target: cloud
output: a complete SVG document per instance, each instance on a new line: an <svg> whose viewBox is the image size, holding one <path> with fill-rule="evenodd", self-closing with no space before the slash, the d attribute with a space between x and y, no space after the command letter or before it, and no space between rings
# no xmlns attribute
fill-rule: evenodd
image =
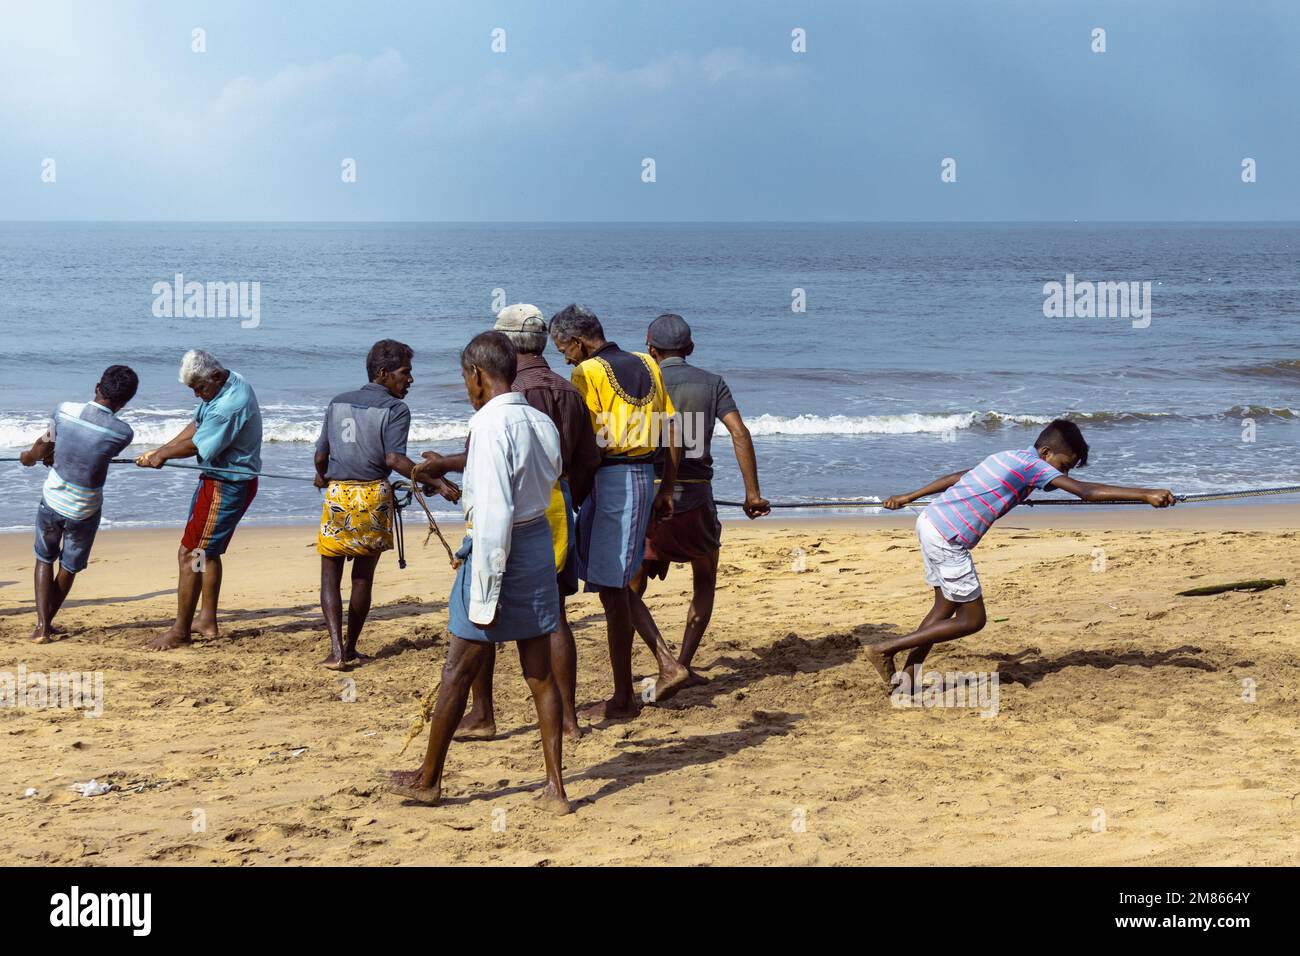
<svg viewBox="0 0 1300 956"><path fill-rule="evenodd" d="M473 86L459 85L446 88L408 122L407 127L420 133L451 128L467 131L508 126L514 129L552 124L589 112L610 107L633 111L656 97L680 97L688 107L694 98L726 94L727 98L761 96L804 76L807 70L800 66L761 61L741 48L718 48L701 55L677 53L659 57L637 66L620 68L607 61L594 61L564 73L513 74L505 69L494 70Z"/></svg>
<svg viewBox="0 0 1300 956"><path fill-rule="evenodd" d="M354 53L343 54L304 65L289 65L263 81L243 75L226 83L216 98L204 111L204 121L225 124L259 123L273 120L284 113L311 110L319 122L321 111L338 119L344 119L350 110L364 109L364 101L374 96L396 94L408 70L399 52L389 49L368 60Z"/></svg>

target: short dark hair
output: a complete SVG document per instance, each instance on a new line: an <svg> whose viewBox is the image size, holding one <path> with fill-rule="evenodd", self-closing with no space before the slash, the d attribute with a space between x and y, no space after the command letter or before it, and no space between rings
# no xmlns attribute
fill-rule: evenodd
<svg viewBox="0 0 1300 956"><path fill-rule="evenodd" d="M374 381L381 373L394 371L410 363L413 358L413 351L407 344L391 339L384 339L376 342L369 351L366 362L367 375L370 381Z"/></svg>
<svg viewBox="0 0 1300 956"><path fill-rule="evenodd" d="M1077 457L1077 467L1084 467L1088 461L1089 447L1076 423L1063 419L1055 419L1037 437L1034 447L1038 449L1046 447L1055 452L1073 452Z"/></svg>
<svg viewBox="0 0 1300 956"><path fill-rule="evenodd" d="M106 399L119 406L128 403L135 395L138 388L138 376L130 367L123 365L112 365L105 370L98 384L100 391Z"/></svg>
<svg viewBox="0 0 1300 956"><path fill-rule="evenodd" d="M517 367L517 354L514 345L504 333L496 331L488 331L476 335L461 352L460 360L462 368L467 370L473 367L477 367L490 376L510 384L515 380Z"/></svg>
<svg viewBox="0 0 1300 956"><path fill-rule="evenodd" d="M550 318L549 333L558 343L564 343L578 337L593 338L604 338L603 327L594 312L582 305L571 304Z"/></svg>

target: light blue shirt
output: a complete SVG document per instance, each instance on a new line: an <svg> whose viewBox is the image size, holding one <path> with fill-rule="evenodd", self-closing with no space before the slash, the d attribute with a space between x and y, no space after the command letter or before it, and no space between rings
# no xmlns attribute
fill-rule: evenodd
<svg viewBox="0 0 1300 956"><path fill-rule="evenodd" d="M923 512L946 539L969 548L975 547L994 522L1029 497L1033 490L1045 489L1063 474L1041 458L1036 448L1010 450L990 455L932 502Z"/></svg>
<svg viewBox="0 0 1300 956"><path fill-rule="evenodd" d="M219 469L237 469L243 472L255 472L261 470L262 419L258 402L252 389L240 374L230 371L226 382L214 398L199 405L194 417L198 427L192 439L198 451L198 461L207 476L224 480L245 481L251 476L222 471Z"/></svg>

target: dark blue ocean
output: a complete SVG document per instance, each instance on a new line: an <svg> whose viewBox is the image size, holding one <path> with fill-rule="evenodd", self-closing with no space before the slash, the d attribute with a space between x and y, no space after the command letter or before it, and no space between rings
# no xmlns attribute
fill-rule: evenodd
<svg viewBox="0 0 1300 956"><path fill-rule="evenodd" d="M47 224L0 224L0 444L10 455L37 436L58 401L88 399L105 364L129 363L141 374L141 392L125 413L145 451L182 428L195 403L175 373L186 348L206 347L254 384L266 419L265 469L311 475L311 442L328 397L364 382L364 353L378 337L400 338L415 349L412 449L458 449L470 411L457 370L457 352L474 333L491 326L496 302L528 301L550 314L574 300L593 307L620 346L642 348L647 322L664 310L684 314L697 333L696 363L725 375L756 438L763 490L774 501L881 495L911 488L999 449L1029 445L1043 422L1062 414L1079 420L1092 447L1092 464L1080 478L1166 485L1181 493L1300 481L1300 227L1292 225L829 225ZM180 523L185 516L195 475L118 466L106 489L105 527ZM1044 317L1044 284L1074 281L1150 283L1150 324L1123 316ZM258 319L158 315L156 283L173 283L178 273L188 282L259 282ZM308 521L319 517L319 494L307 483L266 480L248 519L264 523ZM0 530L29 529L45 469L0 463ZM719 497L736 497L741 486L728 440L714 443ZM807 310L793 310L800 289Z"/></svg>

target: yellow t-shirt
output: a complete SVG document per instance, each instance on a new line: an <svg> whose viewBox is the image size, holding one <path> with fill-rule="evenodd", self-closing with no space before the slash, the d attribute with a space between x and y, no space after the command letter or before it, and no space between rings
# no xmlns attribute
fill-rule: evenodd
<svg viewBox="0 0 1300 956"><path fill-rule="evenodd" d="M572 382L584 399L591 416L597 442L604 456L637 457L652 456L658 448L667 446L669 421L675 410L664 386L659 368L648 354L624 352L611 342L576 367L572 375Z"/></svg>

